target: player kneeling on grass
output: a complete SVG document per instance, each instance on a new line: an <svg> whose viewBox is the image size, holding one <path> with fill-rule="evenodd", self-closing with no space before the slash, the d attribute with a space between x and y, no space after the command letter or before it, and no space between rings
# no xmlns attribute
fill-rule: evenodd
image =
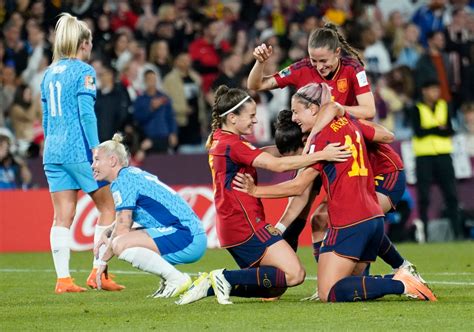
<svg viewBox="0 0 474 332"><path fill-rule="evenodd" d="M201 222L191 208L175 191L159 180L156 176L135 167L128 167L128 155L120 134L115 134L112 140L101 143L94 152L92 167L95 179L111 182L111 189L115 204L116 216L116 221L113 226L104 232L104 236L94 249L96 255L101 258L100 270L105 269L107 261L111 259L114 254L120 259L128 262L138 269L155 274L162 278L162 283L152 297L174 297L185 291L191 284L191 279L188 275L177 270L173 265L192 263L200 259L205 252L207 245L207 238ZM137 228L131 228L134 222L141 226ZM97 280L99 290L101 285L100 280Z"/></svg>

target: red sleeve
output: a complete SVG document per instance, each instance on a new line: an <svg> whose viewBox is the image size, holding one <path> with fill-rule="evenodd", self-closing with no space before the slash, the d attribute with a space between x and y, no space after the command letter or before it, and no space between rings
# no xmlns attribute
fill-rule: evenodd
<svg viewBox="0 0 474 332"><path fill-rule="evenodd" d="M361 131L364 138L365 139L369 141L373 141L375 134L375 128L371 126L367 125L364 124L356 119L352 119L352 121L354 121L357 126Z"/></svg>
<svg viewBox="0 0 474 332"><path fill-rule="evenodd" d="M256 157L260 155L263 151L255 147L250 143L244 140L235 141L231 146L230 153L230 158L234 161L239 164L243 164L248 166L252 166L252 164Z"/></svg>
<svg viewBox="0 0 474 332"><path fill-rule="evenodd" d="M324 149L326 144L323 142L327 142L327 138L324 134L325 129L324 131L324 129L314 137L312 142L310 146L309 153L313 153L317 151L320 151ZM314 169L320 173L322 172L325 162L319 162L312 165L310 166Z"/></svg>
<svg viewBox="0 0 474 332"><path fill-rule="evenodd" d="M297 86L296 82L298 81L300 76L299 73L298 69L295 68L296 63L295 63L281 70L273 75L280 89L287 87L285 86Z"/></svg>
<svg viewBox="0 0 474 332"><path fill-rule="evenodd" d="M359 65L360 66L353 67L354 72L351 76L352 80L352 85L354 89L354 94L357 96L371 91L370 84L364 68L363 66Z"/></svg>

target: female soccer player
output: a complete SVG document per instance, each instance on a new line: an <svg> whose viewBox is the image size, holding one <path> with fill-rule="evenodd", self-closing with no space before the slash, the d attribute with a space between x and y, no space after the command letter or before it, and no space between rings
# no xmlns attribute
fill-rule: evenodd
<svg viewBox="0 0 474 332"><path fill-rule="evenodd" d="M263 76L265 63L273 52L272 47L262 44L256 47L253 54L256 60L255 64L250 73L247 84L249 89L260 91L278 88L283 88L290 85L298 89L310 83L325 83L330 86L334 101L344 106L351 115L365 119L374 117L376 112L374 98L359 54L351 47L333 24L327 23L323 28L314 30L309 36L308 47L309 57L299 61L270 76Z"/></svg>
<svg viewBox="0 0 474 332"><path fill-rule="evenodd" d="M375 261L383 235L383 213L377 201L372 180L372 171L367 158L367 151L364 139L388 144L394 137L377 128L352 121L348 116L336 118L315 137L311 143L310 152L318 151L330 142L343 142L351 147L352 157L347 161L339 163L321 162L305 169L292 180L272 186L256 187L251 176L247 174L237 176L234 182L235 187L255 197L268 198L286 197L302 194L318 175L322 175L324 187L328 195L329 230L321 247L318 272L318 292L322 301L338 302L374 299L389 294L402 294L419 299L436 301L435 297L428 287L402 268L391 278L379 278L359 275L367 266L367 262ZM324 90L330 89L327 85L313 83L296 92L307 103L296 105L293 109L293 119L301 128L303 132L309 132L314 126L321 105L330 101L320 97L329 95Z"/></svg>
<svg viewBox="0 0 474 332"><path fill-rule="evenodd" d="M92 33L85 23L68 14L63 13L57 23L55 29L55 39L53 53L53 63L47 70L41 84L41 94L43 110L43 125L45 140L43 162L54 209L54 217L50 235L51 248L55 269L57 274L56 293L73 292L82 292L86 289L76 285L70 275L69 267L70 249L70 227L74 218L77 201L78 190L80 189L89 194L100 212L98 223L95 229L94 242L98 241L103 230L113 222L114 218L113 200L108 187L95 181L91 170L92 150L99 145L96 119L94 111L96 92L95 80L96 76L94 69L85 62L89 59L92 48ZM102 280L103 288L109 290L120 290L124 288L103 275ZM93 269L87 281L88 286L96 288L96 272L98 265L97 260L94 260Z"/></svg>
<svg viewBox="0 0 474 332"><path fill-rule="evenodd" d="M229 251L242 270L228 270L222 269L213 271L208 275L204 274L198 278L177 303L184 304L193 302L207 295L210 283L219 303L230 304L229 296L262 297L268 298L280 295L289 287L296 286L303 282L305 275L304 269L295 253L274 228L266 220L262 203L259 199L232 189L232 180L237 173L250 173L255 180L257 176L256 167L279 172L296 169L307 166L319 160L329 160L338 161L345 160L347 153L340 144L330 145L328 150L321 151L311 159L308 155L277 158L251 145L243 136L252 133L253 125L257 122L255 101L242 89L230 89L226 86L220 86L216 92L216 97L212 115L212 132L208 140L209 160L214 186L214 197L217 213L217 233L221 246Z"/></svg>
<svg viewBox="0 0 474 332"><path fill-rule="evenodd" d="M163 280L162 286L151 296L156 297L171 297L179 295L191 285L191 278L186 274L180 272L172 265L192 263L204 256L207 244L207 238L201 222L188 204L173 190L162 182L155 176L136 167L128 167L128 156L125 146L121 144L122 136L116 133L112 140L101 143L94 152L94 161L92 165L96 181L106 181L111 183L111 189L115 204L116 216L115 225L106 231L111 238L102 237L102 241L95 248L96 254L100 256L99 249L103 243L107 244L103 255L100 259L100 272L105 271L106 263L115 254L119 259L127 261L137 268L160 276ZM135 222L142 227L136 229L131 226ZM100 278L97 282L100 288Z"/></svg>

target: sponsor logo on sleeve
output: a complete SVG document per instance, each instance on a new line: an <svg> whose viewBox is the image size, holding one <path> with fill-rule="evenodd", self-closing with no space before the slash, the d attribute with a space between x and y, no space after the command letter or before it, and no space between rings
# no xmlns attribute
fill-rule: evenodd
<svg viewBox="0 0 474 332"><path fill-rule="evenodd" d="M282 78L289 76L291 73L291 69L288 67L287 67L283 69L279 72L279 76Z"/></svg>
<svg viewBox="0 0 474 332"><path fill-rule="evenodd" d="M85 76L85 88L88 89L92 90L96 90L95 80L93 76L87 75L89 76Z"/></svg>
<svg viewBox="0 0 474 332"><path fill-rule="evenodd" d="M362 87L367 86L369 83L367 78L366 73L365 71L362 71L356 74L356 75L358 82L359 86Z"/></svg>
<svg viewBox="0 0 474 332"><path fill-rule="evenodd" d="M119 191L116 191L112 193L113 197L113 198L115 206L119 206L122 202L123 201L121 195Z"/></svg>

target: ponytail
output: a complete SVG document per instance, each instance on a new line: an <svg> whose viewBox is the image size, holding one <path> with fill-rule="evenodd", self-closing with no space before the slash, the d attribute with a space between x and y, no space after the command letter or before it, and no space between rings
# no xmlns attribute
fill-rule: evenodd
<svg viewBox="0 0 474 332"><path fill-rule="evenodd" d="M63 58L71 58L76 56L82 42L91 38L92 34L90 30L84 22L79 20L75 17L67 13L62 13L55 27L55 37L53 49L53 63Z"/></svg>
<svg viewBox="0 0 474 332"><path fill-rule="evenodd" d="M123 136L119 133L115 133L112 139L104 142L100 144L97 148L104 151L108 155L112 155L112 154L116 156L121 166L126 167L129 165L129 154L126 148L123 143Z"/></svg>
<svg viewBox="0 0 474 332"><path fill-rule="evenodd" d="M330 23L326 23L323 28L317 29L313 31L310 35L308 45L309 48L319 48L326 47L335 52L339 46L347 55L357 59L362 66L364 66L364 63L360 55L346 40L339 32L335 24Z"/></svg>

